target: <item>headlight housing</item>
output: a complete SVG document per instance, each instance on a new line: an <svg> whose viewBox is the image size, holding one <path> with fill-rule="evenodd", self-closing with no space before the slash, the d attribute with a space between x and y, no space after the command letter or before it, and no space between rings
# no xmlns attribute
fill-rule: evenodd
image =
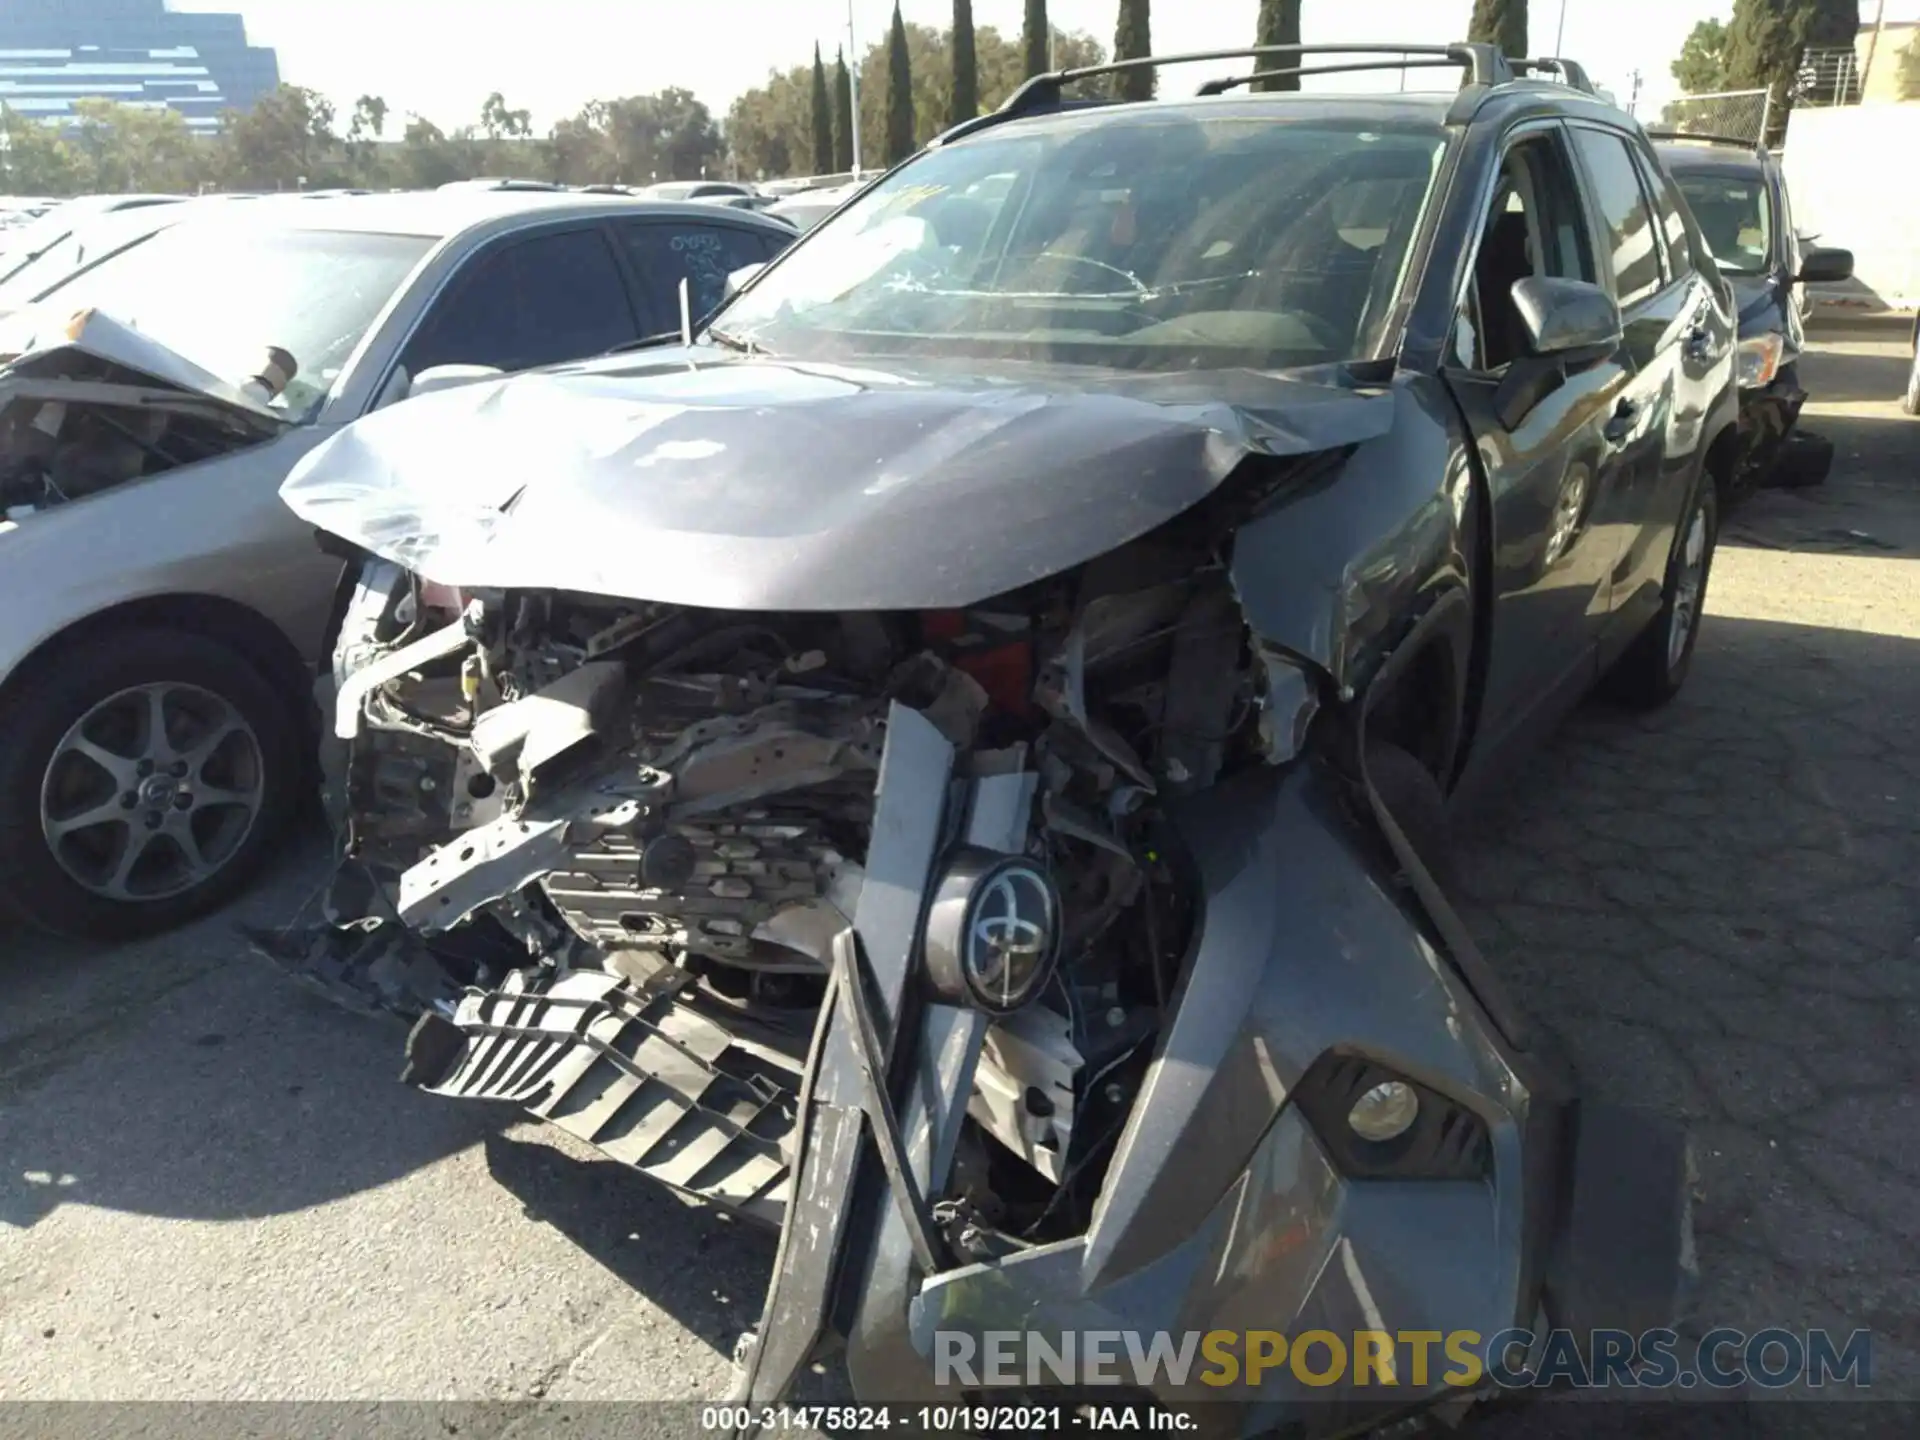
<svg viewBox="0 0 1920 1440"><path fill-rule="evenodd" d="M1738 368L1737 383L1741 389L1758 389L1770 384L1778 374L1784 351L1784 339L1779 333L1770 333L1741 341L1737 349Z"/></svg>

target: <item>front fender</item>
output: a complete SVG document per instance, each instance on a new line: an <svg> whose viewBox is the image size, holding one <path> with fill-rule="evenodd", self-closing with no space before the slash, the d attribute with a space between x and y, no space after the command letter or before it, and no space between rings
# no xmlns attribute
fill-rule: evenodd
<svg viewBox="0 0 1920 1440"><path fill-rule="evenodd" d="M849 1368L863 1397L958 1395L941 1357L981 1359L1014 1345L1018 1383L1032 1384L1030 1336L1054 1354L1079 1341L1083 1372L1089 1335L1120 1332L1118 1379L1170 1403L1231 1403L1226 1433L1253 1434L1294 1421L1311 1434L1333 1431L1447 1394L1437 1350L1424 1387L1402 1361L1396 1384L1370 1387L1351 1365L1333 1383L1308 1385L1281 1364L1253 1383L1196 1357L1186 1370L1138 1368L1127 1356L1211 1333L1330 1331L1350 1345L1358 1332L1441 1332L1486 1363L1484 1345L1510 1327L1533 1327L1565 1274L1586 1282L1567 1314L1596 1325L1658 1313L1678 1289L1684 1247L1676 1232L1631 1296L1599 1294L1593 1244L1566 1217L1588 1215L1564 1190L1563 1173L1620 1175L1620 1164L1561 1164L1570 1150L1581 1157L1572 1108L1506 1044L1376 865L1338 785L1314 766L1249 775L1188 803L1175 819L1191 847L1204 897L1204 922L1160 1046L1083 1237L939 1274L922 1283L908 1310L919 1375L876 1369L868 1343L879 1331L871 1293L850 1343ZM1478 1126L1485 1143L1477 1166L1407 1179L1355 1166L1351 1144L1313 1097L1330 1060L1381 1066ZM1613 1213L1672 1213L1677 1172L1628 1170L1625 1198L1608 1196Z"/></svg>
<svg viewBox="0 0 1920 1440"><path fill-rule="evenodd" d="M1230 574L1250 629L1261 640L1311 662L1330 676L1337 688L1360 690L1403 638L1408 619L1417 620L1441 595L1469 585L1473 472L1446 395L1432 378L1405 372L1393 381L1394 422L1385 433L1357 445L1333 473L1301 489L1282 492L1266 511L1241 527L1234 545Z"/></svg>

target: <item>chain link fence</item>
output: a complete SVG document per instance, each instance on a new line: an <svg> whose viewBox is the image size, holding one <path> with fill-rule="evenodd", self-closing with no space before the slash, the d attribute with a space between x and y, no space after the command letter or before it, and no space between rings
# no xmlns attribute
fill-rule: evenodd
<svg viewBox="0 0 1920 1440"><path fill-rule="evenodd" d="M1766 134L1771 115L1771 96L1767 89L1684 96L1669 102L1663 109L1657 129L1748 141L1758 146Z"/></svg>

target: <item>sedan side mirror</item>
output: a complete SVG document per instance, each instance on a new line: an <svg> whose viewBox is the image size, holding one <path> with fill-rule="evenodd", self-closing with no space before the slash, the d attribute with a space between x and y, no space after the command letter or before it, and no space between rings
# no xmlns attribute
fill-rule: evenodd
<svg viewBox="0 0 1920 1440"><path fill-rule="evenodd" d="M1843 282L1852 278L1854 271L1854 256L1850 250L1823 247L1810 250L1804 256L1800 273L1796 278L1797 283L1810 284Z"/></svg>
<svg viewBox="0 0 1920 1440"><path fill-rule="evenodd" d="M759 262L735 269L727 276L724 288L725 297L730 299L754 279L766 266L766 262Z"/></svg>

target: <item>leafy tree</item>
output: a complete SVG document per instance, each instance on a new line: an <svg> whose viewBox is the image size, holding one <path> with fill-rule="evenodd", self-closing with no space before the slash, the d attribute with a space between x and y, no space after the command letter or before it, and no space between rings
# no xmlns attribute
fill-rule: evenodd
<svg viewBox="0 0 1920 1440"><path fill-rule="evenodd" d="M363 94L356 102L354 113L349 128L349 136L356 138L367 133L377 140L383 137L385 124L389 109L386 101L381 97Z"/></svg>
<svg viewBox="0 0 1920 1440"><path fill-rule="evenodd" d="M1523 58L1527 55L1528 39L1528 17L1526 0L1475 0L1468 36L1470 41L1495 44L1510 57Z"/></svg>
<svg viewBox="0 0 1920 1440"><path fill-rule="evenodd" d="M1852 13L1850 21L1828 0L1736 0L1726 40L1726 83L1730 89L1768 89L1771 97L1768 145L1777 145L1784 138L1785 126L1799 85L1803 57L1809 43L1851 46L1858 29L1858 16L1850 0L1845 1Z"/></svg>
<svg viewBox="0 0 1920 1440"><path fill-rule="evenodd" d="M494 91L483 103L480 120L482 130L489 140L499 140L504 138L525 137L531 134L530 113L524 109L509 109L500 91Z"/></svg>
<svg viewBox="0 0 1920 1440"><path fill-rule="evenodd" d="M1904 101L1920 100L1920 38L1910 39L1902 52L1897 72L1898 97Z"/></svg>
<svg viewBox="0 0 1920 1440"><path fill-rule="evenodd" d="M260 99L246 112L230 111L223 117L217 165L221 178L230 188L260 190L335 187L347 178L344 146L334 130L335 113L331 103L315 91L283 83Z"/></svg>
<svg viewBox="0 0 1920 1440"><path fill-rule="evenodd" d="M888 40L886 161L890 165L899 164L915 152L915 109L909 49L899 4L896 0Z"/></svg>
<svg viewBox="0 0 1920 1440"><path fill-rule="evenodd" d="M1113 55L1115 60L1142 58L1151 55L1150 12L1149 0L1120 0ZM1157 71L1149 66L1122 72L1114 77L1116 98L1127 101L1143 101L1152 99L1157 87Z"/></svg>
<svg viewBox="0 0 1920 1440"><path fill-rule="evenodd" d="M957 125L980 114L976 39L971 0L953 0L953 22L950 37L952 81L948 114L949 124Z"/></svg>
<svg viewBox="0 0 1920 1440"><path fill-rule="evenodd" d="M1046 0L1026 0L1022 38L1025 79L1051 70L1050 42L1053 33L1048 20Z"/></svg>
<svg viewBox="0 0 1920 1440"><path fill-rule="evenodd" d="M59 196L70 194L80 187L81 169L78 157L57 131L0 103L0 171L0 189L11 193Z"/></svg>
<svg viewBox="0 0 1920 1440"><path fill-rule="evenodd" d="M852 170L854 162L854 141L856 120L851 74L843 52L836 51L835 98L834 173L844 173Z"/></svg>
<svg viewBox="0 0 1920 1440"><path fill-rule="evenodd" d="M1257 21L1255 45L1297 45L1301 40L1301 0L1261 0ZM1285 75L1259 82L1259 89L1266 91L1298 91L1299 76ZM1292 57L1267 57L1256 62L1255 69L1291 69Z"/></svg>
<svg viewBox="0 0 1920 1440"><path fill-rule="evenodd" d="M834 167L834 145L832 103L820 49L816 42L814 51L810 97L810 114L812 134L812 159L814 174L830 174Z"/></svg>
<svg viewBox="0 0 1920 1440"><path fill-rule="evenodd" d="M1727 26L1716 18L1698 22L1686 39L1679 54L1670 67L1673 76L1686 94L1712 94L1728 89L1726 66Z"/></svg>

